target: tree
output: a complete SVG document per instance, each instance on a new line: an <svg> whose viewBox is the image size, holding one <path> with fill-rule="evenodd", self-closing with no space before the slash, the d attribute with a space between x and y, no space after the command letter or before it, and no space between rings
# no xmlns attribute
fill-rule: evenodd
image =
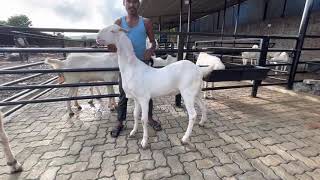
<svg viewBox="0 0 320 180"><path fill-rule="evenodd" d="M13 26L23 27L27 27L32 26L32 21L25 15L14 15L16 16L12 16L8 18L6 25Z"/></svg>
<svg viewBox="0 0 320 180"><path fill-rule="evenodd" d="M6 25L8 23L6 21L0 20L0 25Z"/></svg>

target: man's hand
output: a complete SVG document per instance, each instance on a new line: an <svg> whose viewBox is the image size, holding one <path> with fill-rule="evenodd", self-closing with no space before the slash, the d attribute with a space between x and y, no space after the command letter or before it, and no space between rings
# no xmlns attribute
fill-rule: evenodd
<svg viewBox="0 0 320 180"><path fill-rule="evenodd" d="M147 49L144 54L144 60L150 60L152 55L154 55L154 51L151 47L150 49Z"/></svg>
<svg viewBox="0 0 320 180"><path fill-rule="evenodd" d="M110 44L107 46L108 50L110 50L112 52L117 52L117 49L115 45L114 44Z"/></svg>

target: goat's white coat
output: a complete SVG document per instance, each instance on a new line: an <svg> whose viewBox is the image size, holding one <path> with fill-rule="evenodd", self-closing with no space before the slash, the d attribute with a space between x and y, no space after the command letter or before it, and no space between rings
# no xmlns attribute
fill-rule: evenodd
<svg viewBox="0 0 320 180"><path fill-rule="evenodd" d="M22 167L20 163L16 161L15 157L12 152L9 142L9 140L4 128L3 116L1 112L0 113L0 143L2 144L4 151L3 151L7 162L10 168L11 173L19 172L22 171Z"/></svg>
<svg viewBox="0 0 320 180"><path fill-rule="evenodd" d="M130 134L131 137L137 132L138 116L140 113L140 105L142 110L143 133L143 137L141 144L144 149L147 145L148 137L148 132L147 127L148 123L148 105L150 98L172 94L177 94L180 92L184 100L189 116L189 122L187 130L181 141L185 143L188 139L191 133L196 117L196 112L194 107L194 103L197 103L200 107L202 111L202 117L199 125L203 125L207 118L206 113L206 108L200 97L201 84L203 76L211 72L213 68L213 66L201 69L191 62L186 60L182 60L168 65L160 69L150 67L141 61L135 56L132 45L129 39L120 27L116 25L112 25L103 29L98 33L97 42L104 45L115 44L117 48L119 66L122 79L123 88L128 98L133 98L135 102L134 115L134 127Z"/></svg>
<svg viewBox="0 0 320 180"><path fill-rule="evenodd" d="M213 70L220 70L225 69L225 66L220 59L221 58L215 57L217 56L210 55L204 52L200 52L200 53L197 59L196 64L196 65L201 66L213 66ZM213 86L213 82L209 82L203 81L203 87L208 88L210 84L211 86L212 88ZM205 91L204 94L204 98L208 98L206 97L210 96L212 97L212 92L211 90L209 91ZM202 68L204 67L199 67Z"/></svg>
<svg viewBox="0 0 320 180"><path fill-rule="evenodd" d="M61 61L56 59L51 59L47 58L44 63L50 64L54 69L73 68L117 68L118 66L117 55L114 53L106 53L95 55L84 53L86 54L70 54L65 61ZM67 72L63 73L65 79L65 83L75 83L84 82L101 81L114 82L118 80L119 72L115 71L99 71L95 72ZM71 97L76 95L78 88L72 87L69 91L68 96ZM71 109L70 101L67 101L67 108L70 116L74 115ZM107 90L109 94L114 94L113 86L107 86ZM115 102L114 98L109 100L109 107L112 102L115 106ZM80 107L76 100L76 106ZM100 92L97 90L99 95Z"/></svg>
<svg viewBox="0 0 320 180"><path fill-rule="evenodd" d="M290 55L286 52L282 52L280 53L279 53L274 56L270 59L270 64L286 63L289 63L291 59L289 56ZM284 72L287 71L287 65L281 65L280 67L280 71ZM276 66L275 69L276 70L279 70L279 66ZM276 71L275 74L279 73Z"/></svg>
<svg viewBox="0 0 320 180"><path fill-rule="evenodd" d="M248 61L249 59L251 64L252 65L257 65L257 60L259 57L260 53L258 52L242 52L242 57L243 65L246 65ZM257 45L253 45L252 47L253 49L257 49L260 47Z"/></svg>

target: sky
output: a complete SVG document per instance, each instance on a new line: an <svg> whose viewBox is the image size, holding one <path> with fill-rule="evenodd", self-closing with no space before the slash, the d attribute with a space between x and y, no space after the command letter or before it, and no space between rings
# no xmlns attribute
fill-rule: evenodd
<svg viewBox="0 0 320 180"><path fill-rule="evenodd" d="M32 22L32 27L60 28L78 28L95 29L99 29L107 25L114 23L115 19L121 16L125 15L125 10L122 4L122 0L0 0L1 1L5 1L4 5L0 6L0 20L7 20L10 16L23 14L28 16Z"/></svg>

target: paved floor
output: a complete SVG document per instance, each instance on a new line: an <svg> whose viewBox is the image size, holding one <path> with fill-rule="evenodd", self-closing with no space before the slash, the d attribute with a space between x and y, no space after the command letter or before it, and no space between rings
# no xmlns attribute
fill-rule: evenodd
<svg viewBox="0 0 320 180"><path fill-rule="evenodd" d="M132 102L129 108L127 128L118 139L111 138L109 133L116 121L116 113L111 113L107 110L99 111L86 105L86 101L80 101L84 108L82 111L77 111L75 117L68 119L64 102L29 105L8 118L9 122L5 126L11 140L11 144L18 160L23 164L24 172L14 175L9 175L1 148L0 152L0 179L82 179L198 179L304 179L320 179L320 129L309 130L304 127L306 123L320 121L320 104L300 98L296 96L291 96L263 88L259 89L259 98L250 98L250 88L214 91L215 100L205 100L209 110L209 119L204 128L195 125L189 145L182 145L180 139L187 128L187 117L185 109L175 109L173 97L164 97L155 100L155 118L161 121L164 130L159 132L150 131L150 149L143 150L139 146L142 136L141 125L135 138L127 137L133 125L132 108ZM49 96L62 95L66 92L56 90Z"/></svg>

